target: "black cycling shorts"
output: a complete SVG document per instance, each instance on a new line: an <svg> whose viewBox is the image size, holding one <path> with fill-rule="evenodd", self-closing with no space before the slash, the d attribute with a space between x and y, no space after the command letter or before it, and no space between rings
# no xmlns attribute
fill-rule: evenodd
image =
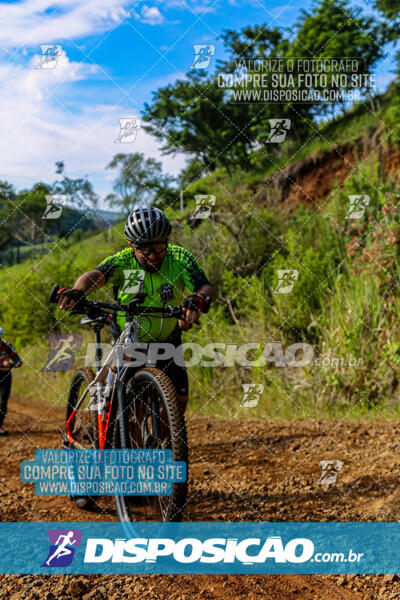
<svg viewBox="0 0 400 600"><path fill-rule="evenodd" d="M157 361L156 367L166 373L171 380L175 387L177 391L178 396L188 396L188 379L186 367L181 365L176 364L173 358L169 359Z"/></svg>
<svg viewBox="0 0 400 600"><path fill-rule="evenodd" d="M176 389L178 396L188 396L189 392L189 386L186 366L183 366L184 362L182 352L179 350L180 360L178 365L173 358L169 359L159 359L155 366L164 372L170 378ZM178 324L170 336L165 342L172 343L177 348L181 346L182 342L180 329ZM115 341L118 338L121 332L118 326L112 325L110 323L110 328Z"/></svg>
<svg viewBox="0 0 400 600"><path fill-rule="evenodd" d="M176 364L174 358L158 360L156 366L161 370L167 374L176 388L178 396L188 396L189 390L187 371L184 365L184 358L181 350L179 350L179 364ZM166 341L173 344L177 349L182 345L181 330L177 324L172 333Z"/></svg>

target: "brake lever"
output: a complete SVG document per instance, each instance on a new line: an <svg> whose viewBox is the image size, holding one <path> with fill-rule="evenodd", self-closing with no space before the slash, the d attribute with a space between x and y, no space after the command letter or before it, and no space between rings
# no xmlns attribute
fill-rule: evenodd
<svg viewBox="0 0 400 600"><path fill-rule="evenodd" d="M51 291L49 298L49 303L57 303L58 299L57 298L60 287L59 284L55 284L57 285L54 285Z"/></svg>

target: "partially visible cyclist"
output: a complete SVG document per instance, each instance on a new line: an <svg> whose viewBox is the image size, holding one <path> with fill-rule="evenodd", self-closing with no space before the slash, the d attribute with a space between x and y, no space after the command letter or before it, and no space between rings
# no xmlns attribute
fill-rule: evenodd
<svg viewBox="0 0 400 600"><path fill-rule="evenodd" d="M140 342L171 342L176 348L181 346L181 331L189 329L195 321L199 320L201 314L208 311L210 303L216 299L216 293L193 254L183 247L169 244L168 239L172 229L170 222L160 209L153 207L135 209L129 214L125 227L125 234L129 247L105 259L94 269L85 273L79 277L72 288L61 288L58 305L60 309L72 310L76 303L90 292L103 286L107 283L112 283L114 297L126 305L139 290L147 295L141 304L147 306L159 306L166 304L173 306L184 305L184 318L178 321L147 316L141 318ZM182 410L185 411L188 399L188 379L182 355L178 363L172 359L158 361L156 365L167 374L175 385ZM121 313L110 325L115 340L125 325L126 316ZM185 289L191 293L185 298Z"/></svg>
<svg viewBox="0 0 400 600"><path fill-rule="evenodd" d="M0 435L5 437L9 433L2 427L7 411L8 399L10 395L12 379L11 374L11 369L20 367L22 365L22 361L15 349L11 344L3 339L4 332L2 327L0 327Z"/></svg>

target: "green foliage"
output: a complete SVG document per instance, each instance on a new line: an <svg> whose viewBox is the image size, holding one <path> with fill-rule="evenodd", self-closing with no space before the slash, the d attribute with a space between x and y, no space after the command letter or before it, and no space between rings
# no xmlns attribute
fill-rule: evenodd
<svg viewBox="0 0 400 600"><path fill-rule="evenodd" d="M288 56L315 60L339 57L344 59L358 57L358 70L346 73L346 83L342 85L342 77L338 85L332 80L335 75L333 71L326 73L329 88L344 91L351 89L350 81L353 73L363 74L371 72L372 67L384 54L383 46L385 41L382 37L381 27L373 17L362 16L362 9L351 7L347 0L319 0L313 4L311 13L302 9L296 28L296 35L288 51ZM331 105L322 102L315 108L317 112L325 112L330 109ZM368 84L362 88L366 92L370 92ZM316 85L316 89L322 90L322 86Z"/></svg>
<svg viewBox="0 0 400 600"><path fill-rule="evenodd" d="M393 41L397 40L400 35L400 24L399 20L400 6L400 0L375 0L374 8L380 11L384 18L383 29L386 36L388 40Z"/></svg>
<svg viewBox="0 0 400 600"><path fill-rule="evenodd" d="M248 160L253 168L273 162L286 151L290 145L296 145L312 132L310 126L313 107L312 103L303 104L299 103L293 104L288 101L284 103L274 102L259 103L253 102L236 105L237 117L242 122L249 123L246 133L250 143ZM257 63L262 60L281 58L283 66L290 46L288 39L284 38L278 29L268 29L265 25L257 26L252 27L248 26L238 32L227 30L222 37L226 50L229 55L228 60L219 61L216 79L227 74L232 74L238 77L244 75L242 85L236 85L235 89L253 92L271 92L276 91L272 83L272 78L268 75L262 79L262 86L254 76L259 77L260 73ZM273 118L288 118L296 122L296 127L288 133L286 142L283 146L266 143L271 129L269 120ZM233 102L232 98L227 94L226 101Z"/></svg>
<svg viewBox="0 0 400 600"><path fill-rule="evenodd" d="M192 183L204 177L208 174L208 171L204 168L204 164L198 159L194 158L195 159L189 160L185 168L180 172L179 177L179 185L182 190Z"/></svg>
<svg viewBox="0 0 400 600"><path fill-rule="evenodd" d="M400 369L399 335L400 299L400 263L398 255L400 224L393 202L398 195L398 184L381 173L376 164L363 165L332 196L326 206L314 211L302 206L284 220L280 214L256 206L252 195L245 185L237 189L234 198L227 186L213 215L195 227L184 216L170 212L174 225L172 240L192 250L217 290L218 297L209 314L202 317L202 326L185 334L184 340L204 344L212 342L244 344L256 341L259 349L248 354L255 359L268 342L280 341L284 352L288 345L302 341L312 345L315 359L328 360L328 364L312 364L299 368L280 368L272 364L250 368L240 366L208 368L198 365L189 369L191 388L190 411L224 416L263 415L290 417L322 414L341 415L396 410ZM29 394L29 382L47 350L46 335L50 332L68 331L81 332L79 319L71 317L46 303L52 284L71 285L81 273L96 266L101 259L125 246L121 224L113 228L112 240L106 231L90 239L60 241L41 259L0 270L0 323L23 356L27 352L32 371L18 385L21 393ZM261 382L266 390L258 406L252 410L239 408L243 382ZM370 194L370 202L361 219L346 219L350 194ZM277 269L296 269L300 273L291 293L277 294ZM44 397L62 393L62 375L45 379L39 378ZM95 297L111 299L111 289L103 288ZM40 350L41 360L32 356L33 346Z"/></svg>
<svg viewBox="0 0 400 600"><path fill-rule="evenodd" d="M152 204L162 207L166 205L177 203L177 194L171 187L174 178L168 175L162 174L162 166L160 162L152 158L146 158L142 153L125 154L121 153L115 155L111 161L107 166L108 169L119 169L119 173L113 185L114 192L105 198L111 206L116 207L122 212L127 213L137 205Z"/></svg>
<svg viewBox="0 0 400 600"><path fill-rule="evenodd" d="M53 183L52 188L52 194L64 194L68 199L69 203L73 205L77 209L86 211L97 206L98 198L93 189L92 183L85 178L80 178L74 179L68 176L65 171L65 167L64 162L60 161L56 163L56 173L61 175L62 173L63 178Z"/></svg>
<svg viewBox="0 0 400 600"><path fill-rule="evenodd" d="M14 187L6 181L0 181L0 206L2 217L2 222L0 230L0 249L7 245L13 237L13 227L14 223L10 219L6 211L16 201L16 193Z"/></svg>
<svg viewBox="0 0 400 600"><path fill-rule="evenodd" d="M390 97L390 102L386 108L383 115L383 120L387 134L388 141L392 143L399 144L400 142L400 130L399 126L400 118L400 84L398 79L390 85L390 86L386 95ZM400 69L398 69L398 74L400 73ZM398 58L400 58L399 54Z"/></svg>
<svg viewBox="0 0 400 600"><path fill-rule="evenodd" d="M84 178L72 179L64 175L63 179L52 184L36 183L31 189L21 190L17 194L8 182L0 182L0 207L1 211L0 248L6 250L6 255L14 252L14 247L19 246L18 254L26 256L26 246L37 246L38 251L31 254L40 253L40 248L53 241L58 237L68 237L78 228L82 231L95 230L104 225L104 220L99 213L93 210L97 202L97 197L93 190L90 182ZM61 214L57 219L44 218L48 197L54 195L64 195L69 204L62 206ZM58 166L58 174L64 173L64 165L60 162Z"/></svg>
<svg viewBox="0 0 400 600"><path fill-rule="evenodd" d="M309 327L313 314L320 311L327 298L331 293L331 288L336 276L343 268L343 250L339 233L324 215L319 215L303 209L299 211L285 237L285 252L276 256L272 266L274 274L272 278L272 287L276 291L278 282L277 271L284 269L296 270L298 274L298 279L289 294L274 293L273 297L277 319L276 325L284 336L294 342L310 338Z"/></svg>
<svg viewBox="0 0 400 600"><path fill-rule="evenodd" d="M69 240L56 240L47 254L9 268L0 269L0 321L5 331L9 333L18 346L37 342L44 342L46 334L50 332L80 331L79 321L76 317L72 319L64 312L58 310L55 306L48 303L49 292L55 283L72 287L79 275L95 267L105 257L116 252L126 245L120 225L113 228L113 240L105 239L102 234L74 243ZM103 289L98 296L112 301L111 290Z"/></svg>
<svg viewBox="0 0 400 600"><path fill-rule="evenodd" d="M153 93L152 105L145 104L143 119L148 124L143 128L164 143L161 150L168 155L183 152L189 154L202 164L202 168L211 171L221 164L230 172L232 164L244 169L249 164L247 158L253 141L249 132L248 118L244 123L241 118L240 108L226 101L224 90L206 79L203 72L197 73L191 71L185 80L179 80Z"/></svg>

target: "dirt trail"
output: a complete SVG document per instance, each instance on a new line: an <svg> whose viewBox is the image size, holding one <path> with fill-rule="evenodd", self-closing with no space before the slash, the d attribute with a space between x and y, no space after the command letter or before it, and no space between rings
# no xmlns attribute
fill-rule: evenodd
<svg viewBox="0 0 400 600"><path fill-rule="evenodd" d="M400 424L393 422L339 422L306 419L298 422L242 420L230 421L205 418L188 419L190 454L190 494L185 517L192 521L369 521L398 521L400 513L400 490L398 485ZM104 576L11 576L0 576L0 598L16 600L65 600L82 598L88 600L145 598L151 600L226 599L267 600L379 600L400 599L400 578L393 576ZM20 483L19 467L21 460L32 460L36 448L60 447L60 435L56 432L63 422L63 409L28 403L14 398L10 402L7 424L11 436L0 439L0 520L8 521L115 521L116 515L112 502L100 501L98 512L82 512L64 498L35 496L33 485ZM317 484L320 474L320 460L338 459L344 462L336 483L328 489Z"/></svg>

